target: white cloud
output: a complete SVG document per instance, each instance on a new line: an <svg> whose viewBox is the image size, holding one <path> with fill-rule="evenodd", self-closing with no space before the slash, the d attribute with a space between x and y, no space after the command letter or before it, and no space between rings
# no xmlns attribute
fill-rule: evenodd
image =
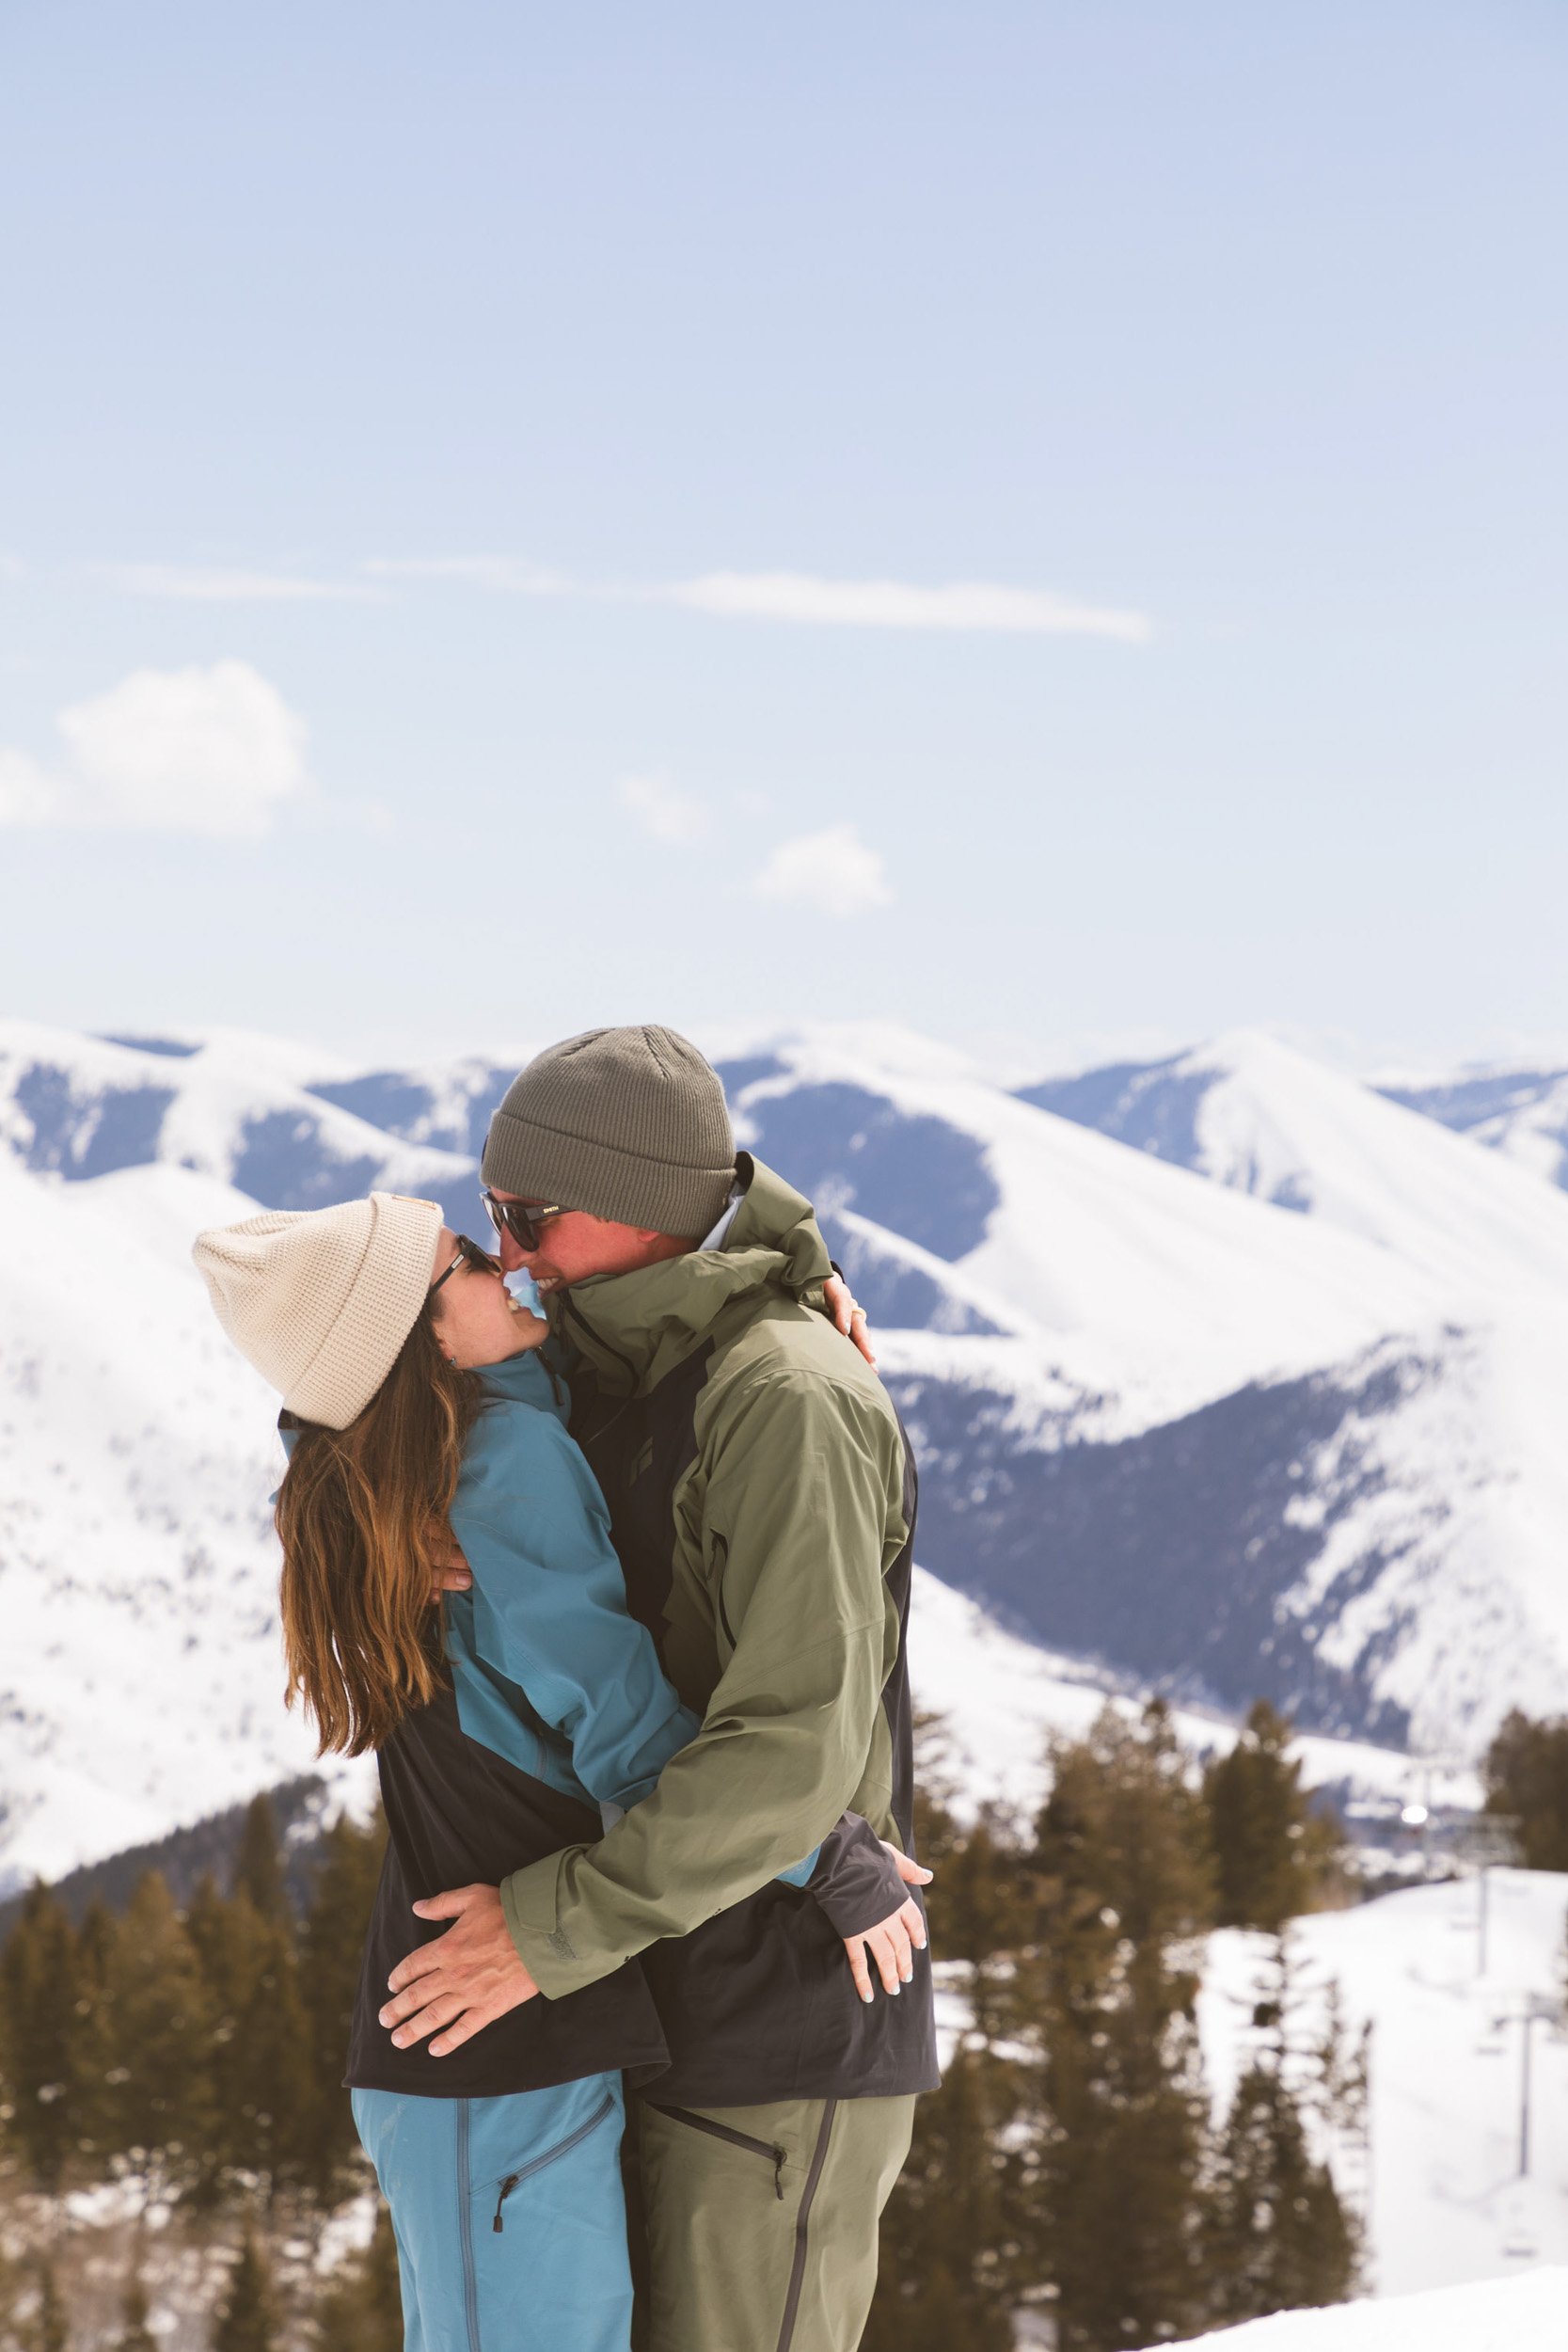
<svg viewBox="0 0 1568 2352"><path fill-rule="evenodd" d="M230 659L203 668L133 673L106 693L61 711L56 722L68 752L65 763L54 771L19 751L0 749L0 824L154 830L254 839L268 831L277 807L308 791L304 725L267 679L247 663Z"/></svg>
<svg viewBox="0 0 1568 2352"><path fill-rule="evenodd" d="M723 617L749 617L811 625L970 633L1088 634L1142 644L1152 633L1149 618L1140 612L1090 607L1047 592L1016 589L982 581L963 581L932 588L890 580L833 580L808 574L717 572L671 586L662 593L669 601Z"/></svg>
<svg viewBox="0 0 1568 2352"><path fill-rule="evenodd" d="M777 844L752 887L758 895L780 901L802 904L843 918L892 903L894 897L881 856L863 841L853 824L844 823Z"/></svg>
<svg viewBox="0 0 1568 2352"><path fill-rule="evenodd" d="M325 601L380 601L383 592L360 582L325 580L298 575L273 573L244 568L186 566L159 564L99 566L96 575L111 585L132 595L163 599L214 603Z"/></svg>
<svg viewBox="0 0 1568 2352"><path fill-rule="evenodd" d="M806 573L717 571L685 580L646 583L579 580L504 555L375 560L363 568L375 577L454 582L499 593L672 605L715 616L751 618L798 625L864 628L923 632L1099 636L1131 644L1145 644L1154 632L1151 617L1136 610L1095 606L1050 592L969 580L930 588L895 580L842 580Z"/></svg>
<svg viewBox="0 0 1568 2352"><path fill-rule="evenodd" d="M377 578L452 581L500 593L544 596L565 596L593 593L564 576L510 556L481 555L408 559L370 559L362 568Z"/></svg>
<svg viewBox="0 0 1568 2352"><path fill-rule="evenodd" d="M619 804L635 818L644 832L653 838L669 843L687 843L698 838L708 830L708 812L701 802L671 787L662 777L629 775L621 779L615 789Z"/></svg>

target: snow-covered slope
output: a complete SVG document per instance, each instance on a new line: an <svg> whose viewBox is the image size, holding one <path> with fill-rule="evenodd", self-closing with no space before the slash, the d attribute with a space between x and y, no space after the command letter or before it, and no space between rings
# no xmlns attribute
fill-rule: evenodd
<svg viewBox="0 0 1568 2352"><path fill-rule="evenodd" d="M250 1212L254 1204L214 1179L166 1166L129 1170L66 1190L28 1176L0 1156L0 1580L7 1631L0 1682L0 1892L154 1836L311 1765L313 1745L298 1718L285 1715L266 1497L276 1479L275 1400L221 1336L187 1254L196 1229Z"/></svg>
<svg viewBox="0 0 1568 2352"><path fill-rule="evenodd" d="M1142 1707L1144 1692L1009 1631L974 1600L917 1567L910 1633L911 1677L916 1707L939 1720L927 1759L949 1791L954 1811L965 1818L989 1801L1025 1816L1037 1809L1048 1789L1047 1741L1051 1737L1084 1738L1107 1702L1131 1714ZM1307 1788L1331 1791L1341 1804L1366 1800L1390 1808L1415 1801L1465 1811L1480 1806L1482 1791L1474 1772L1437 1769L1407 1753L1360 1740L1302 1735L1293 1743ZM1172 1724L1184 1749L1197 1761L1229 1752L1239 1735L1236 1721L1216 1711L1177 1707Z"/></svg>
<svg viewBox="0 0 1568 2352"><path fill-rule="evenodd" d="M924 1460L922 1556L950 1584L975 1592L1045 1644L1234 1710L1261 1692L1325 1729L1473 1752L1506 1706L1550 1707L1568 1679L1568 1480L1558 1433L1568 1411L1568 1200L1522 1168L1267 1039L1242 1035L1142 1073L1092 1073L1053 1109L1007 1093L953 1052L898 1031L860 1028L724 1041L718 1056L743 1137L812 1196L880 1336L882 1360ZM341 1197L373 1182L433 1192L465 1222L473 1211L471 1157L510 1066L484 1055L444 1066L324 1071L298 1046L231 1037L119 1045L15 1027L0 1036L0 1134L22 1160L67 1178L141 1162L191 1163L279 1206Z"/></svg>
<svg viewBox="0 0 1568 2352"><path fill-rule="evenodd" d="M13 1021L0 1024L0 1148L32 1170L78 1181L149 1164L168 1164L219 1178L271 1207L305 1208L354 1197L374 1187L440 1197L444 1189L468 1189L467 1160L424 1145L409 1145L303 1088L297 1074L316 1058L286 1042L225 1032L205 1041L117 1042Z"/></svg>
<svg viewBox="0 0 1568 2352"><path fill-rule="evenodd" d="M1440 1080L1393 1076L1379 1083L1385 1096L1508 1156L1531 1172L1568 1189L1568 1071L1560 1067L1525 1068L1506 1067L1473 1069Z"/></svg>
<svg viewBox="0 0 1568 2352"><path fill-rule="evenodd" d="M1437 1278L1453 1295L1563 1287L1568 1275L1568 1202L1535 1180L1535 1173L1342 1073L1329 1068L1262 1031L1241 1029L1166 1062L1032 1088L1022 1098L1083 1122L1153 1157L1355 1233Z"/></svg>
<svg viewBox="0 0 1568 2352"><path fill-rule="evenodd" d="M723 1066L742 1136L831 1215L844 1206L914 1241L1011 1306L1014 1329L1026 1318L1053 1372L1105 1404L1121 1432L1212 1400L1250 1378L1322 1363L1433 1315L1439 1291L1419 1266L1325 1225L1301 1229L1262 1203L1122 1148L1091 1130L1014 1098L962 1072L888 1073L826 1033L779 1040L770 1054ZM1568 1284L1568 1203L1563 1203L1563 1276Z"/></svg>
<svg viewBox="0 0 1568 2352"><path fill-rule="evenodd" d="M1319 2003L1329 1982L1338 1982L1350 2026L1371 2020L1370 2150L1340 2149L1335 2160L1340 2187L1369 2213L1372 2286L1380 2295L1501 2277L1527 2261L1568 2265L1568 2041L1541 2022L1532 2028L1531 2118L1528 2178L1519 2178L1523 2013L1531 1999L1560 2011L1568 1876L1499 1869L1489 1873L1487 1967L1479 1974L1478 1883L1473 1879L1414 1887L1351 1910L1300 1918L1291 1930L1303 1994ZM1207 2074L1217 2103L1227 2100L1252 2039L1249 2022L1265 1954L1264 1939L1231 1931L1212 1936L1198 2010ZM1568 2344L1568 2301L1554 2344Z"/></svg>
<svg viewBox="0 0 1568 2352"><path fill-rule="evenodd" d="M723 1065L743 1133L817 1200L837 1240L845 1212L911 1237L995 1311L991 1335L936 1326L883 1333L879 1351L926 1463L923 1552L938 1573L998 1604L1044 1642L1241 1706L1259 1688L1321 1725L1472 1747L1509 1703L1549 1708L1568 1677L1568 1496L1558 1433L1568 1407L1568 1200L1517 1168L1266 1039L1230 1041L1182 1076L1205 1090L1191 1168L995 1089L947 1057L870 1060L862 1042L818 1032L784 1040ZM1263 1197L1291 1180L1296 1208Z"/></svg>
<svg viewBox="0 0 1568 2352"><path fill-rule="evenodd" d="M1282 2313L1191 2340L1225 2352L1561 2352L1568 2340L1568 2266L1537 2267L1517 2278L1402 2296L1394 2299Z"/></svg>

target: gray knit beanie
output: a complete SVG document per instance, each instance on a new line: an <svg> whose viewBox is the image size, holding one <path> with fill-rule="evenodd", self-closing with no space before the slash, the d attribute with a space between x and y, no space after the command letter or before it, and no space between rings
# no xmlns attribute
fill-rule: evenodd
<svg viewBox="0 0 1568 2352"><path fill-rule="evenodd" d="M703 1237L721 1216L734 1182L736 1148L721 1081L710 1064L688 1040L663 1025L645 1025L593 1030L545 1050L516 1077L491 1121L481 1166L483 1181L499 1190L691 1240Z"/></svg>

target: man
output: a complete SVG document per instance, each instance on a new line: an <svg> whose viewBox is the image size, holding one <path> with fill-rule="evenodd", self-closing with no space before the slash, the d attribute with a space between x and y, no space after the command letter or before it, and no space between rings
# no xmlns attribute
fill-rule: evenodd
<svg viewBox="0 0 1568 2352"><path fill-rule="evenodd" d="M919 1913L879 1848L854 1918L836 1916L777 1875L834 1836L847 1810L907 1849L913 1790L905 1647L915 1482L895 1411L876 1375L819 1311L831 1263L806 1202L736 1148L719 1078L695 1047L667 1028L594 1031L545 1052L518 1076L493 1120L482 1165L508 1267L531 1272L572 1365L573 1428L606 1494L632 1610L656 1632L669 1675L704 1724L649 1796L599 1840L516 1872L499 1889L457 1889L418 1908L456 1924L395 1969L382 2019L402 2047L429 2033L437 2057L523 1998L569 1994L641 1952L672 2053L639 2108L639 2153L654 2273L651 2352L853 2352L875 2285L878 2219L909 2147L914 2094L937 2084L930 1979ZM863 1955L869 1942L893 1998L877 1998Z"/></svg>

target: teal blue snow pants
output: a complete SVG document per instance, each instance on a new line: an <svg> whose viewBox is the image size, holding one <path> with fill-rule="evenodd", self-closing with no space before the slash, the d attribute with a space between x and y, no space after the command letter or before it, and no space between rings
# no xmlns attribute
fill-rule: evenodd
<svg viewBox="0 0 1568 2352"><path fill-rule="evenodd" d="M406 2352L628 2352L632 2299L619 2150L625 2121L621 2075L617 2072L543 2090L475 2099L423 2097L361 2090L352 2092L355 2122L390 2211L399 2256Z"/></svg>

